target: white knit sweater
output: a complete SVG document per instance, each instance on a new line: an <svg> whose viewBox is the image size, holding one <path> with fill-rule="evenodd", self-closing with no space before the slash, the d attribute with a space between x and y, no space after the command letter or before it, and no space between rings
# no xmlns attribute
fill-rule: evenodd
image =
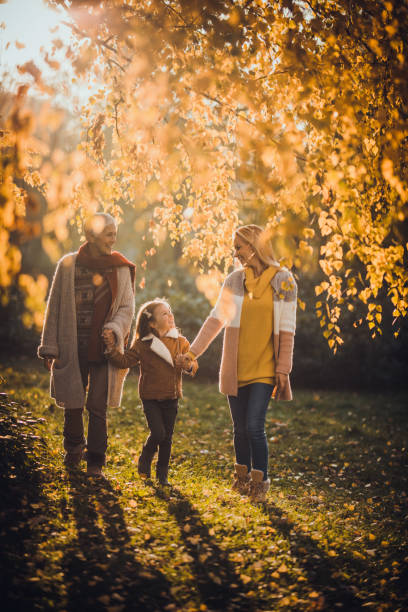
<svg viewBox="0 0 408 612"><path fill-rule="evenodd" d="M51 372L50 385L50 394L61 408L83 408L85 397L79 366L77 343L77 330L75 296L75 264L77 253L70 253L62 258L58 263L51 287L46 310L41 343L37 351L40 357L50 356L55 358ZM118 285L116 298L112 306L112 315L105 327L113 330L116 334L119 350L123 352L124 348L124 341L129 332L134 313L134 295L132 287L130 269L126 266L116 268ZM116 407L120 405L124 381L129 369L119 369L108 363L108 406Z"/></svg>

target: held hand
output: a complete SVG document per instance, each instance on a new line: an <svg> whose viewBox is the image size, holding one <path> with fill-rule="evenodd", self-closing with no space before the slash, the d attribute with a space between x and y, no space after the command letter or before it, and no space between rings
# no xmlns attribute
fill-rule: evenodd
<svg viewBox="0 0 408 612"><path fill-rule="evenodd" d="M190 358L186 355L180 354L176 356L175 362L177 366L182 368L186 370L190 370L192 362Z"/></svg>
<svg viewBox="0 0 408 612"><path fill-rule="evenodd" d="M108 350L112 350L115 347L116 343L116 337L113 331L105 328L102 333L102 336L105 344Z"/></svg>
<svg viewBox="0 0 408 612"><path fill-rule="evenodd" d="M183 367L184 363L184 358L182 354L177 354L175 358L175 365L178 367Z"/></svg>

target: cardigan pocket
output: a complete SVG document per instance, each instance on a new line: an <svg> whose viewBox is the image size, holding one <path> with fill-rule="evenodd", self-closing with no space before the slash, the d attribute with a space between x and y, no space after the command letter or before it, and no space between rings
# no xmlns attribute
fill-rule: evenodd
<svg viewBox="0 0 408 612"><path fill-rule="evenodd" d="M54 378L60 378L64 376L65 375L68 368L72 368L72 364L68 362L69 363L63 363L59 362L59 365L55 364L55 360L52 369L52 373L54 374Z"/></svg>
<svg viewBox="0 0 408 612"><path fill-rule="evenodd" d="M55 358L52 365L53 370L60 370L67 366L69 364L65 363L64 365L64 363L61 359L57 358Z"/></svg>

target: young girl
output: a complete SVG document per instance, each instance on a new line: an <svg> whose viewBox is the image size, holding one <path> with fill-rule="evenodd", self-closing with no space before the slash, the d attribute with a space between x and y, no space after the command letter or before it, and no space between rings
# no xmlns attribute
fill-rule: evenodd
<svg viewBox="0 0 408 612"><path fill-rule="evenodd" d="M158 458L156 468L156 476L160 484L169 485L167 478L173 432L178 408L178 400L182 395L182 368L176 364L176 357L189 351L190 345L186 338L180 335L175 327L174 317L167 302L157 298L142 305L137 313L135 338L131 347L122 354L115 345L115 336L113 330L105 330L103 335L106 346L106 356L117 368L127 368L139 365L140 370L139 385L139 392L150 433L144 445L138 461L138 472L142 478L150 478L151 464L155 453L158 448ZM198 368L197 361L193 361L187 372L193 376Z"/></svg>

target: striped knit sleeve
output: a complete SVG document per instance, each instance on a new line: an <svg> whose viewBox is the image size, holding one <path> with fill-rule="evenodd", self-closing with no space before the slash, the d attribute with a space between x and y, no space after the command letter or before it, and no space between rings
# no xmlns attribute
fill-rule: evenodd
<svg viewBox="0 0 408 612"><path fill-rule="evenodd" d="M231 292L226 286L226 282L224 281L214 307L200 329L196 337L191 344L190 351L197 357L204 353L207 348L223 328L227 322L228 306L231 302Z"/></svg>
<svg viewBox="0 0 408 612"><path fill-rule="evenodd" d="M292 371L293 360L294 338L296 327L297 287L296 282L292 274L286 269L281 269L275 276L272 282L274 293L274 302L275 320L276 328L275 332L278 336L278 350L276 366L276 373L288 374Z"/></svg>
<svg viewBox="0 0 408 612"><path fill-rule="evenodd" d="M272 281L272 286L274 290L274 305L278 314L276 322L279 326L274 333L289 332L295 335L296 325L297 289L296 282L292 274L286 269L282 269L277 273Z"/></svg>
<svg viewBox="0 0 408 612"><path fill-rule="evenodd" d="M243 270L237 270L228 275L222 286L215 305L210 314L203 324L191 346L191 352L196 356L201 355L208 347L222 329L227 326L239 327L240 318L243 298Z"/></svg>
<svg viewBox="0 0 408 612"><path fill-rule="evenodd" d="M63 269L62 265L70 260L66 257L64 262L64 258L58 262L51 286L48 299L47 304L40 346L38 348L37 353L40 358L50 357L57 358L59 355L58 332L58 327L62 285L62 273Z"/></svg>
<svg viewBox="0 0 408 612"><path fill-rule="evenodd" d="M205 351L221 330L224 326L223 322L216 317L210 316L205 320L196 337L192 343L190 349L191 353L196 357L199 357Z"/></svg>

